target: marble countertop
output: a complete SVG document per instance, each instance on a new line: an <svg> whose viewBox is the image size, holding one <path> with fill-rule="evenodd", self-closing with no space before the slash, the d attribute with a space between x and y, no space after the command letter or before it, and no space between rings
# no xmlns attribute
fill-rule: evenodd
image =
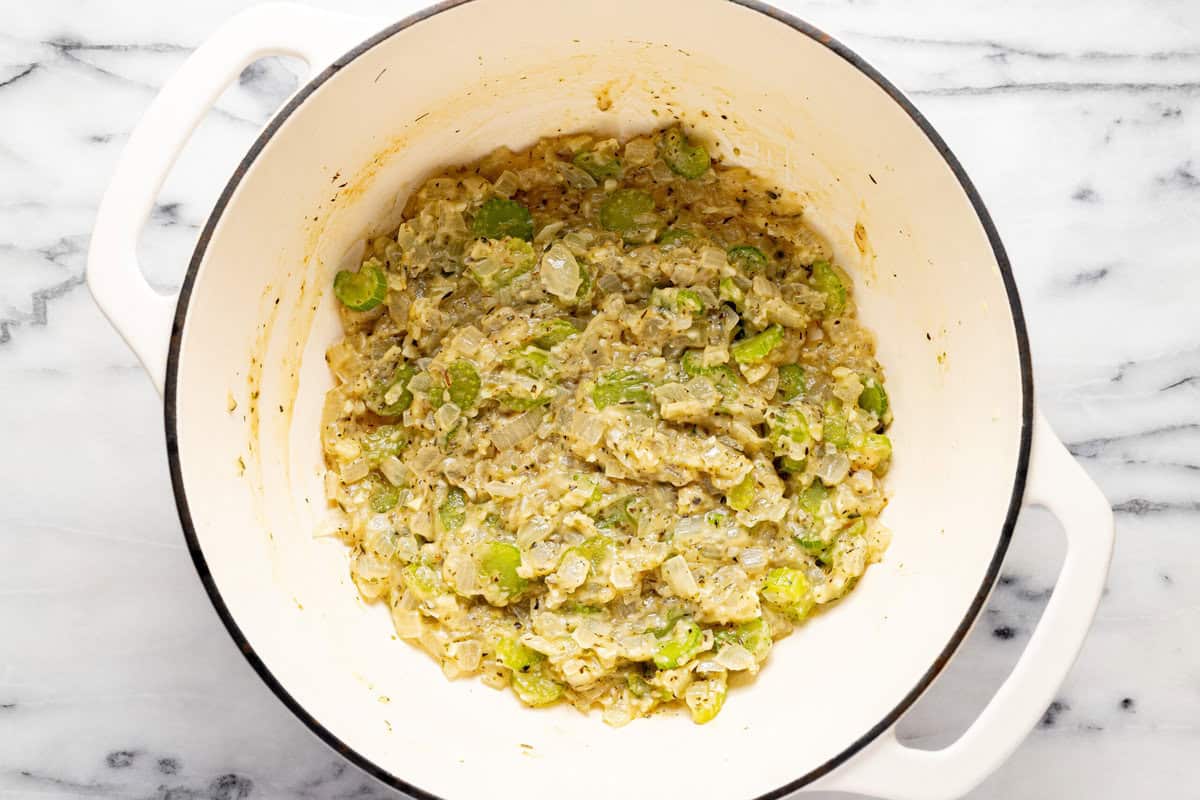
<svg viewBox="0 0 1200 800"><path fill-rule="evenodd" d="M909 93L958 154L990 207L1012 258L1031 332L1039 403L1059 433L1105 491L1117 511L1118 539L1108 590L1080 660L1035 731L972 798L1200 797L1200 347L1200 3L1111 0L1100 13L1089 0L957 1L814 0L788 3L792 10L849 44ZM246 4L238 0L162 5L141 0L101 3L42 0L35 4L0 3L0 485L0 793L9 798L138 798L187 799L396 797L311 736L254 675L214 615L184 547L168 481L159 398L132 355L94 306L83 283L85 252L97 202L129 133L162 81L219 22ZM904 737L927 743L950 742L982 706L1017 658L1046 601L1063 550L1049 515L1027 510L986 615L944 677L902 722ZM141 242L140 256L157 287L177 286L199 228L227 175L266 118L295 84L296 65L274 58L248 69L206 121L166 184ZM397 15L396 2L322 0L363 13Z"/></svg>

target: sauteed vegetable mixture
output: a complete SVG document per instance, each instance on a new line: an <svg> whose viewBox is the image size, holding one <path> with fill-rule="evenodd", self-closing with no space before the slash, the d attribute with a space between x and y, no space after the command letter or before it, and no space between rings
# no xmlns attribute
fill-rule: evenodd
<svg viewBox="0 0 1200 800"><path fill-rule="evenodd" d="M369 241L358 269L338 272L332 288L342 306L345 336L327 355L337 383L327 396L322 433L335 528L353 550L351 572L363 598L388 604L397 634L431 653L449 677L476 675L534 707L564 701L618 726L663 706L684 704L699 724L720 712L733 673L756 674L777 640L850 590L886 547L890 535L877 519L886 502L881 481L891 458L889 399L870 333L857 322L850 280L783 190L742 169L715 164L703 143L674 127L624 142L587 135L545 139L520 154L501 148L477 163L430 179L410 197L399 230Z"/></svg>

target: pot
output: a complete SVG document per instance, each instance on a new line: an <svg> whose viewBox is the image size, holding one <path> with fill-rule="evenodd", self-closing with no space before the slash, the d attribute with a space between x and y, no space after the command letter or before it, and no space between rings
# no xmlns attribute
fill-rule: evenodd
<svg viewBox="0 0 1200 800"><path fill-rule="evenodd" d="M805 786L897 798L951 798L968 791L1013 750L1044 710L1076 656L1101 595L1112 546L1114 522L1104 498L1035 412L1028 340L1010 265L984 205L945 143L907 99L856 54L805 23L753 0L611 0L603 4L533 0L471 0L443 4L390 24L290 5L256 5L218 30L164 87L133 134L99 210L89 255L88 282L97 301L162 388L171 475L187 545L217 612L260 677L318 735L372 775L419 798L527 798L567 791L577 800L618 796L775 798ZM733 691L724 711L708 726L665 714L614 730L567 707L532 711L475 680L447 681L430 658L392 636L386 608L362 604L348 575L348 551L339 541L313 537L325 509L318 424L323 395L332 383L322 353L341 334L330 282L353 242L396 225L407 192L438 168L562 131L601 130L623 137L659 126L675 114L703 132L722 159L750 167L806 195L812 219L854 278L861 316L876 333L896 419L886 524L895 532L892 547L850 596L779 644L754 684ZM893 726L945 666L976 620L994 584L1022 504L1043 504L1059 517L1068 539L1064 567L1038 627L1012 673L966 734L942 751L915 750L897 741ZM160 296L145 283L135 259L136 238L175 156L215 97L254 58L281 53L304 57L315 74L271 120L232 176L200 237L179 297Z"/></svg>

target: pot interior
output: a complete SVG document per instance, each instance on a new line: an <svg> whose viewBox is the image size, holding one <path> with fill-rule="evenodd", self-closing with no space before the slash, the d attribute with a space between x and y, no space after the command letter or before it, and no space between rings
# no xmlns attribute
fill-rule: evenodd
<svg viewBox="0 0 1200 800"><path fill-rule="evenodd" d="M472 0L384 36L302 96L253 152L197 251L181 337L173 344L167 428L177 446L176 489L207 579L261 665L320 727L375 766L409 784L442 797L529 797L569 789L573 797L652 796L754 797L794 782L852 747L920 685L991 585L1019 472L1026 393L1019 336L1000 263L972 201L937 146L894 98L829 45L758 10L722 0L612 0L603 4ZM348 551L339 541L312 537L325 508L318 423L324 393L332 383L322 353L340 335L330 280L353 241L394 226L407 193L427 175L505 144L516 149L554 133L600 129L622 137L663 125L677 116L693 126L726 161L750 167L807 196L812 222L828 236L854 280L861 315L876 334L895 414L891 503L883 518L895 535L890 549L850 596L781 642L754 684L734 689L716 721L697 727L684 715L662 715L615 730L565 707L534 711L472 679L448 682L432 659L394 637L385 607L364 605L348 577Z"/></svg>

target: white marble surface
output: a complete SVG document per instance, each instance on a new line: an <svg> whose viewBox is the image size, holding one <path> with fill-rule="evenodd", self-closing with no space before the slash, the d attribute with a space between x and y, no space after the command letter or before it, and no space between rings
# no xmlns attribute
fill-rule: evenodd
<svg viewBox="0 0 1200 800"><path fill-rule="evenodd" d="M1107 594L1081 658L1039 728L973 798L1200 798L1200 314L1200 4L1188 0L888 2L884 0L793 2L791 8L859 51L909 93L952 145L984 195L1011 254L1032 334L1039 401L1052 423L1107 493L1118 513L1118 544ZM221 627L196 578L183 544L167 478L159 397L83 288L84 255L97 201L130 130L164 78L219 22L244 4L238 0L179 3L3 0L0 4L0 657L0 796L17 798L139 798L186 799L395 797L311 736L256 678ZM902 724L907 737L944 743L965 726L1016 659L1044 604L1063 546L1045 514L1025 513L1001 583L981 623L945 677ZM166 186L142 242L141 257L156 286L176 286L199 227L233 164L294 81L295 67L275 60L246 73L205 123ZM370 14L396 14L397 5L380 0L323 1Z"/></svg>

